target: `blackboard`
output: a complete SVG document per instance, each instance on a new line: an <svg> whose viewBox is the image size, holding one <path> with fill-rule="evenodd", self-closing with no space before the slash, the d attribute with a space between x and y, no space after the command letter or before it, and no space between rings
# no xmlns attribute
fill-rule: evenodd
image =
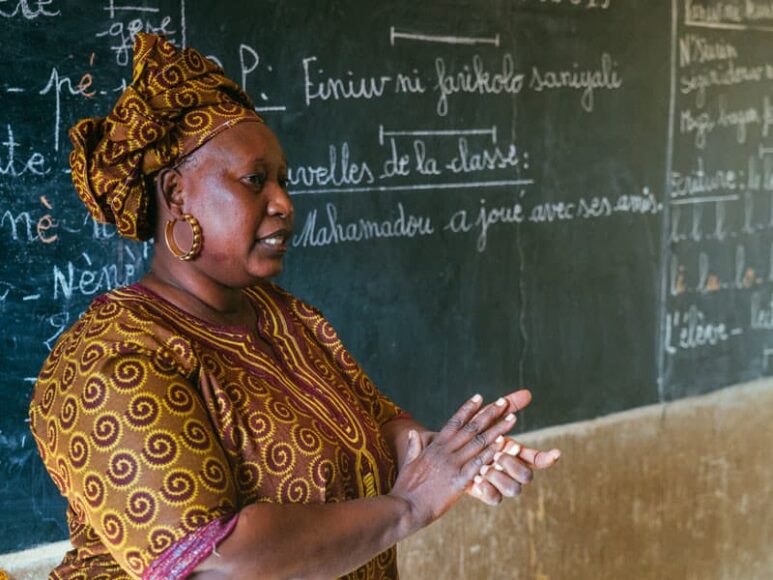
<svg viewBox="0 0 773 580"><path fill-rule="evenodd" d="M235 2L168 0L11 0L0 3L0 355L4 372L0 387L0 553L66 537L63 505L37 456L25 419L35 375L57 336L102 292L136 280L148 265L152 246L119 240L113 228L93 223L75 196L68 173L66 129L83 116L105 116L130 74L132 36L141 30L164 33L179 46L193 46L221 62L230 76L243 84L281 140L290 161L297 230L280 284L322 309L377 384L424 423L436 427L464 397L478 390L489 398L525 384L536 392L535 404L519 420L519 429L533 429L696 394L768 374L773 347L773 53L773 8L770 2L733 0L578 0Z"/></svg>

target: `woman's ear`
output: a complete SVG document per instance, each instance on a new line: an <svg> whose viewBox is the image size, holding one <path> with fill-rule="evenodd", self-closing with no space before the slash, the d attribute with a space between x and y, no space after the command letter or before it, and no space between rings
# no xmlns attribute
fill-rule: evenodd
<svg viewBox="0 0 773 580"><path fill-rule="evenodd" d="M181 173L175 168L164 168L155 176L155 185L159 200L164 209L175 218L179 219L184 213L182 209L184 199L182 177Z"/></svg>

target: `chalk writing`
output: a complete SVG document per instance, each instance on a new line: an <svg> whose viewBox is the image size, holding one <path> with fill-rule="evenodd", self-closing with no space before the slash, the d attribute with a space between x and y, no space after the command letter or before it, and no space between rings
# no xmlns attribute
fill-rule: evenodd
<svg viewBox="0 0 773 580"><path fill-rule="evenodd" d="M315 77L324 75L324 70L315 64L319 59L315 56L303 58L305 100L307 107L314 100L318 99L324 101L331 100L364 99L373 99L383 96L394 77L384 75L380 76L356 77L351 70L346 71L346 77L325 77L320 80Z"/></svg>
<svg viewBox="0 0 773 580"><path fill-rule="evenodd" d="M580 92L580 100L583 110L590 113L594 108L596 90L615 91L623 86L623 81L610 54L605 53L601 56L600 67L593 69L581 69L578 63L573 63L572 69L556 70L545 70L535 66L532 70L529 82L529 87L538 92L560 89L568 89Z"/></svg>
<svg viewBox="0 0 773 580"><path fill-rule="evenodd" d="M159 8L140 6L116 6L113 0L109 0L104 8L109 14L112 21L107 29L96 33L96 38L106 37L111 41L110 50L114 53L116 62L119 66L127 66L131 61L131 52L136 35L141 32L162 34L173 42L176 31L172 28L172 17L167 15L158 16ZM141 17L133 18L127 21L121 20L116 20L116 11L142 14Z"/></svg>
<svg viewBox="0 0 773 580"><path fill-rule="evenodd" d="M666 333L665 348L668 353L674 354L680 350L693 350L697 348L716 346L728 341L731 337L731 333L725 322L712 321L708 319L704 312L693 304L687 310L678 310L666 314Z"/></svg>
<svg viewBox="0 0 773 580"><path fill-rule="evenodd" d="M143 267L143 259L132 252L128 247L123 247L129 259L119 261L118 263L96 264L88 252L83 252L77 260L68 260L64 266L54 265L52 269L52 300L70 301L75 295L90 296L111 290L115 288L133 283Z"/></svg>
<svg viewBox="0 0 773 580"><path fill-rule="evenodd" d="M51 10L55 0L13 0L6 5L7 0L0 1L0 17L7 18L12 18L19 16L27 20L32 20L41 17L54 17L60 14L60 10Z"/></svg>
<svg viewBox="0 0 773 580"><path fill-rule="evenodd" d="M294 236L292 243L294 247L312 247L343 243L385 238L411 238L430 235L434 233L434 228L430 216L407 213L402 203L398 203L395 211L396 217L382 220L362 218L344 222L340 220L337 206L332 203L326 203L324 212L320 218L317 209L312 210L307 214L300 232Z"/></svg>
<svg viewBox="0 0 773 580"><path fill-rule="evenodd" d="M524 88L525 74L515 72L514 60L511 54L505 53L501 58L500 67L496 72L487 70L482 59L479 55L473 56L471 64L464 64L455 72L447 72L448 66L445 58L439 57L435 59L435 68L436 82L434 87L439 93L436 107L436 111L439 116L447 116L449 108L449 97L462 93L471 93L483 95L497 95L502 94L517 95Z"/></svg>
<svg viewBox="0 0 773 580"><path fill-rule="evenodd" d="M679 60L680 66L684 67L694 64L700 64L723 60L731 60L739 57L738 51L734 45L723 38L717 39L710 39L703 35L689 33L680 38L679 44Z"/></svg>
<svg viewBox="0 0 773 580"><path fill-rule="evenodd" d="M570 7L577 7L589 9L596 9L605 10L609 9L612 3L612 0L538 0L543 4L547 3L549 4Z"/></svg>
<svg viewBox="0 0 773 580"><path fill-rule="evenodd" d="M72 80L66 76L61 76L56 67L53 67L47 83L45 87L39 91L39 95L46 95L53 92L55 98L54 121L54 150L58 152L60 139L61 107L61 98L63 93L71 95L78 95L86 97L91 96L87 93L91 83L89 79L88 73L82 76L79 82L74 86Z"/></svg>
<svg viewBox="0 0 773 580"><path fill-rule="evenodd" d="M10 124L7 124L6 138L0 144L0 176L20 177L26 173L39 176L49 173L50 169L46 167L46 160L42 153L38 152L32 152L24 159L17 159L16 151L20 144L15 140L13 130Z"/></svg>

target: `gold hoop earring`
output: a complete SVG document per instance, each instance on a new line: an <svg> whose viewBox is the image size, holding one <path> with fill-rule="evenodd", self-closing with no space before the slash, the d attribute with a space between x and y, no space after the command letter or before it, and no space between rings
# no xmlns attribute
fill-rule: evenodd
<svg viewBox="0 0 773 580"><path fill-rule="evenodd" d="M165 227L165 242L170 252L176 257L182 261L189 261L197 257L201 249L202 241L202 232L201 227L197 219L190 214L183 214L182 219L188 223L191 227L193 237L191 247L187 252L183 252L179 247L174 238L174 227L177 219L167 220Z"/></svg>

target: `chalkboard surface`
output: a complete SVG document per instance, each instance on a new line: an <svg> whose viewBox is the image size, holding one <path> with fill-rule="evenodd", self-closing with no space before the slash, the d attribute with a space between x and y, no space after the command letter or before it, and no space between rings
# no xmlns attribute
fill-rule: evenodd
<svg viewBox="0 0 773 580"><path fill-rule="evenodd" d="M106 115L130 75L132 37L140 30L164 33L179 46L193 46L221 62L230 76L242 83L280 137L290 162L296 233L280 284L322 309L377 384L424 423L436 427L466 396L478 390L489 398L525 384L536 392L535 404L519 421L519 429L547 426L703 392L768 374L773 347L773 9L770 2L665 0L630 2L614 0L228 2L172 0L12 0L0 3L0 354L4 373L0 385L0 553L66 537L64 506L39 461L25 419L36 372L60 333L75 321L95 295L136 280L148 266L152 246L122 241L112 228L93 223L77 199L68 176L66 129L81 117Z"/></svg>

